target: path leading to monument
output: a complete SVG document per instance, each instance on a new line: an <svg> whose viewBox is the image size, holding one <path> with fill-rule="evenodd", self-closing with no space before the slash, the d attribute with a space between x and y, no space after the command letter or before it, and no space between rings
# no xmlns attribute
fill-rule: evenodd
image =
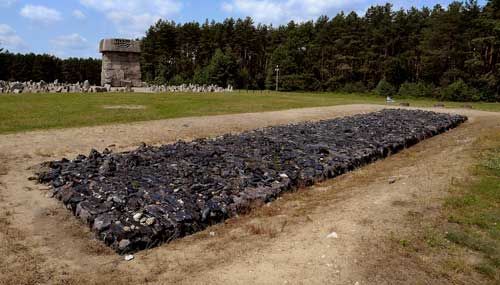
<svg viewBox="0 0 500 285"><path fill-rule="evenodd" d="M390 232L401 232L409 229L404 216L410 211L432 215L451 180L465 176L472 161L470 155L475 139L482 134L500 128L500 114L469 110L433 109L437 111L458 112L469 116L470 121L455 130L423 142L392 157L312 188L290 194L245 216L238 217L194 235L156 248L138 253L133 261L128 262L92 238L87 228L76 219L55 199L47 197L48 189L27 179L33 174L30 167L41 162L89 152L91 148L101 149L108 147L118 152L133 148L143 141L149 144L169 143L176 140L212 136L284 123L323 119L379 110L385 106L367 105L349 105L332 107L302 109L274 112L177 119L118 125L33 132L0 136L0 257L0 282L33 283L105 283L144 282L163 283L176 282L193 284L202 283L330 283L349 284L375 282L436 281L435 277L407 260L393 259L385 246L386 239ZM396 182L390 185L387 179L392 176L397 177ZM338 238L326 238L332 232L337 234Z"/></svg>

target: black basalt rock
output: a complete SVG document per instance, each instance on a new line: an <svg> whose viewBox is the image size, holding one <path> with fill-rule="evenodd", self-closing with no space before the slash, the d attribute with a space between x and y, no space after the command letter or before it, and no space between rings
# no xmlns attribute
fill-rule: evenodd
<svg viewBox="0 0 500 285"><path fill-rule="evenodd" d="M391 109L373 113L322 121L279 126L249 131L235 135L226 135L213 139L198 139L191 142L182 142L156 147L143 144L137 149L130 152L115 154L108 150L101 152L92 150L88 156L80 155L73 160L66 159L45 163L38 174L38 181L53 186L54 197L60 200L78 217L88 224L99 238L118 252L123 253L149 248L198 231L236 215L251 210L253 206L274 200L284 192L306 187L323 180L333 178L411 146L423 140L456 127L467 120L465 116L444 114L415 110Z"/></svg>

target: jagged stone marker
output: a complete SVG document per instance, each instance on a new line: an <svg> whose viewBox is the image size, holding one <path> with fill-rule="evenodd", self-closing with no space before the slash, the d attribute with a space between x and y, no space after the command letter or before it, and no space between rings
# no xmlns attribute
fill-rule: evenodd
<svg viewBox="0 0 500 285"><path fill-rule="evenodd" d="M141 78L140 53L141 53L140 41L125 39L104 39L100 41L99 51L102 55L102 63L101 86L108 84L114 87L141 87L142 83Z"/></svg>

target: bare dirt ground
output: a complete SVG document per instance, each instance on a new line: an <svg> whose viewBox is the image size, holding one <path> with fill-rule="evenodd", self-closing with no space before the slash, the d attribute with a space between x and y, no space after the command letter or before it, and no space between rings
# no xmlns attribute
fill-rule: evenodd
<svg viewBox="0 0 500 285"><path fill-rule="evenodd" d="M391 244L391 237L416 229L408 215L435 216L451 182L463 180L471 166L475 139L488 132L500 132L500 114L470 110L433 109L437 111L456 112L469 115L469 122L452 131L425 141L396 155L317 186L288 194L274 202L254 210L251 214L235 218L196 234L153 249L137 253L134 260L128 262L93 238L89 230L66 210L61 203L47 196L48 188L27 179L33 175L32 166L44 161L76 156L80 153L88 153L92 147L101 150L107 147L118 152L136 147L142 142L156 144L216 135L284 123L324 119L379 110L385 106L365 105L349 105L262 113L174 119L130 124L32 132L0 136L0 284L77 284L172 283L195 284L219 283L236 284L325 284L466 283L460 273L450 276L432 268L432 257L421 256L418 260L398 253ZM396 182L390 185L387 178L397 176ZM326 238L332 232L336 232L339 238Z"/></svg>

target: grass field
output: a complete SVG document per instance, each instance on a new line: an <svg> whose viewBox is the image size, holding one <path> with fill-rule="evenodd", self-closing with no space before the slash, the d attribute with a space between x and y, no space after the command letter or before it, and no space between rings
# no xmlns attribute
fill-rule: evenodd
<svg viewBox="0 0 500 285"><path fill-rule="evenodd" d="M157 94L135 93L99 93L77 94L36 94L0 95L0 134L41 129L74 127L100 125L114 123L121 123L181 117L281 110L296 108L313 107L363 103L368 104L385 104L385 99L378 96L340 93L302 93L252 92L240 91L240 92L216 94ZM409 102L414 106L433 106L437 101L426 99L401 99L397 101ZM477 109L492 111L500 111L500 103L472 103L473 107ZM117 105L140 105L146 108L134 110L112 109L105 109L104 106L115 106ZM445 102L446 107L460 107L464 103L455 103Z"/></svg>
<svg viewBox="0 0 500 285"><path fill-rule="evenodd" d="M449 222L455 226L448 229L446 238L456 244L477 252L481 255L481 261L474 268L478 272L491 278L493 284L500 284L500 278L500 158L500 134L493 134L488 137L482 139L479 143L483 150L478 154L479 158L479 162L472 174L472 182L452 188L452 196L447 199L446 204L446 210Z"/></svg>
<svg viewBox="0 0 500 285"><path fill-rule="evenodd" d="M405 257L409 256L418 263L428 266L426 270L433 271L438 275L448 276L451 284L462 284L460 278L470 279L468 284L500 284L500 154L500 133L495 129L490 133L480 136L474 144L473 153L474 162L466 177L451 180L447 196L443 201L440 213L436 218L431 215L419 215L417 211L408 216L411 223L411 231L395 238L393 232L391 238L403 250Z"/></svg>

